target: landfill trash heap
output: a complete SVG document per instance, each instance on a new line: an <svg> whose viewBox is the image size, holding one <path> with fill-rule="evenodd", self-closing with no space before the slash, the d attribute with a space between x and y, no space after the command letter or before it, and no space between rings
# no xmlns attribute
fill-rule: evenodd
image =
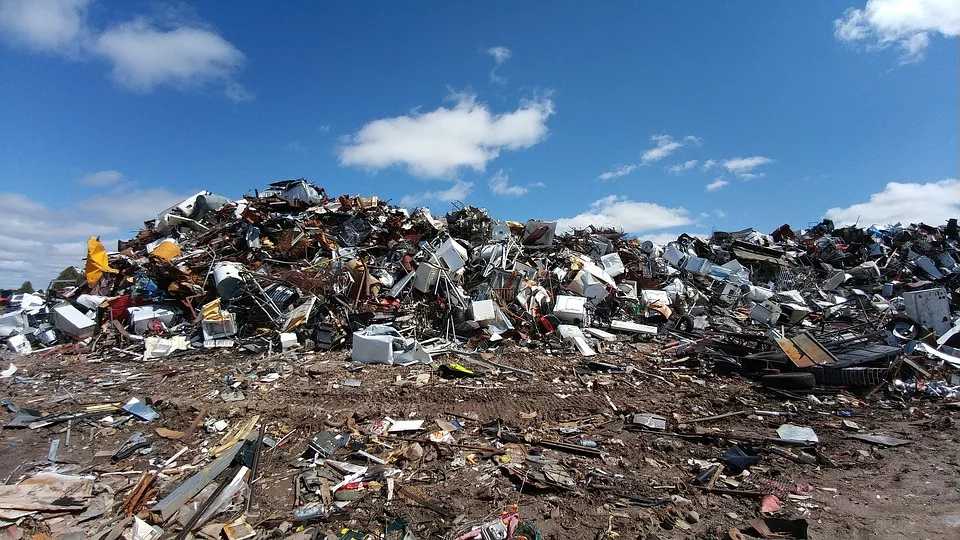
<svg viewBox="0 0 960 540"><path fill-rule="evenodd" d="M201 349L238 347L246 352L331 350L352 346L352 359L366 363L430 363L432 355L451 349L482 351L507 344L550 351L573 351L586 357L616 347L618 342L668 334L695 341L698 354L729 369L754 370L759 366L811 371L818 379L850 376L843 370L897 356L906 342L954 365L960 364L955 320L960 277L956 218L941 228L918 224L880 229L835 228L828 219L800 233L785 225L768 235L751 230L713 233L709 240L683 235L663 247L608 228L590 227L558 235L556 222L530 220L525 223L493 220L484 209L462 205L438 219L426 208L409 211L373 197L328 197L325 190L302 180L275 182L268 189L237 201L203 191L160 213L138 235L108 254L96 238L90 239L85 282L63 298L27 296L0 318L0 334L14 353L66 343L107 354L131 340L142 346L144 359Z"/></svg>
<svg viewBox="0 0 960 540"><path fill-rule="evenodd" d="M40 522L79 538L156 538L177 530L176 538L418 538L543 540L539 525L548 529L585 492L591 506L642 512L643 520L619 524L623 531L697 529L708 493L759 502L760 517L743 526L736 511L709 518L731 538L807 538L806 519L782 520L785 505L810 517L813 486L770 475L779 467L841 469L877 455L850 452L845 464L825 444L863 443L893 449L916 441L865 431L881 409L905 408L911 398L960 410L960 238L958 224L836 228L828 219L802 230L715 232L707 239L684 234L662 246L602 225L559 232L555 220L500 221L481 208L459 204L439 218L427 208L405 209L374 197L328 196L325 190L302 179L277 182L238 201L203 191L162 212L114 252L90 237L83 281L14 297L0 318L6 387L7 434L52 432L46 460L29 461L19 483L0 486L0 532ZM486 509L460 508L429 491L470 474ZM615 538L613 515L601 523L567 524L558 538ZM185 423L181 395L141 395L173 379L187 396L209 380ZM101 463L89 465L65 461L88 426ZM343 409L307 417L295 399L318 403L321 395L345 400ZM644 407L638 396L657 395L659 408L697 395L697 406L677 405L672 415ZM713 426L749 421L761 429L774 421L776 432L757 435ZM537 396L517 404L495 401L520 388ZM275 493L289 491L294 502L277 515ZM312 527L321 523L350 525L325 535ZM953 424L946 415L923 429L944 430ZM408 389L434 395L412 406ZM250 513L254 495L272 514ZM415 409L386 413L401 400ZM31 409L42 397L54 411ZM467 400L486 417L458 407ZM640 468L665 469L660 478ZM684 462L666 469L670 456Z"/></svg>
<svg viewBox="0 0 960 540"><path fill-rule="evenodd" d="M843 370L897 356L905 342L956 366L960 364L955 320L960 277L956 218L943 227L916 225L887 229L835 228L829 220L796 234L787 224L768 235L751 230L713 233L709 240L684 235L663 247L608 228L589 227L558 235L556 222L530 220L525 223L493 220L484 209L463 205L437 219L425 207L410 212L373 197L328 197L324 190L301 179L272 183L268 189L237 201L203 191L164 211L109 256L97 239L90 239L85 282L67 297L44 299L29 294L0 319L0 334L15 353L67 342L106 354L129 339L143 344L145 359L201 348L239 347L247 352L332 350L352 345L352 359L366 363L430 363L432 355L449 349L484 350L507 344L591 356L622 341L669 333L697 341L698 354L729 369L745 370L761 365L813 372L818 379L850 376Z"/></svg>

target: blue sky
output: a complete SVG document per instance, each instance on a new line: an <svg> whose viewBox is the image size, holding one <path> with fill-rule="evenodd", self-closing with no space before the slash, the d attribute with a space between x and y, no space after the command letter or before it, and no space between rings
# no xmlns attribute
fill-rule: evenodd
<svg viewBox="0 0 960 540"><path fill-rule="evenodd" d="M103 0L0 0L0 211L8 216L0 232L0 286L44 283L66 265L83 261L85 237L126 238L158 211L203 188L234 198L279 179L304 177L332 192L370 195L445 212L451 199L489 208L497 218L563 219L562 225L611 224L653 239L754 227L767 233L786 221L799 229L828 216L838 221L885 222L923 220L936 223L958 214L958 13L950 1L630 3L468 3L374 4L301 2L107 2Z"/></svg>

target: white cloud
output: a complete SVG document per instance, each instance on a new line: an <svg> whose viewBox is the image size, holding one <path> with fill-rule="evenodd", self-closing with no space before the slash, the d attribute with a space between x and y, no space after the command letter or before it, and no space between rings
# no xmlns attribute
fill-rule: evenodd
<svg viewBox="0 0 960 540"><path fill-rule="evenodd" d="M157 213L183 200L187 195L174 194L163 188L157 188L129 190L125 188L118 188L108 193L95 195L77 202L72 206L98 223L142 226L143 221L155 218Z"/></svg>
<svg viewBox="0 0 960 540"><path fill-rule="evenodd" d="M124 177L121 172L114 170L104 170L85 175L79 180L81 184L93 187L103 187L112 185L122 180Z"/></svg>
<svg viewBox="0 0 960 540"><path fill-rule="evenodd" d="M867 202L854 204L845 208L832 208L826 211L824 216L840 224L858 223L865 227L871 225L885 226L899 222L906 224L922 222L932 225L940 225L948 218L960 216L960 182L956 179L945 179L937 182L921 183L907 183L889 182L882 192L872 194Z"/></svg>
<svg viewBox="0 0 960 540"><path fill-rule="evenodd" d="M632 173L639 166L634 164L632 165L625 165L619 166L612 171L608 171L603 173L598 176L598 179L602 181L607 181L621 177Z"/></svg>
<svg viewBox="0 0 960 540"><path fill-rule="evenodd" d="M675 139L669 135L652 135L650 140L656 143L654 147L645 151L642 155L642 163L647 164L664 159L685 145L696 144L700 143L699 137L689 135L680 140Z"/></svg>
<svg viewBox="0 0 960 540"><path fill-rule="evenodd" d="M698 160L690 160L674 165L668 168L668 172L676 175L680 175L684 172L692 169L696 167L699 162Z"/></svg>
<svg viewBox="0 0 960 540"><path fill-rule="evenodd" d="M497 46L487 49L486 53L492 57L493 57L497 65L499 65L503 63L511 57L512 53L510 49L506 47L501 45L502 46Z"/></svg>
<svg viewBox="0 0 960 540"><path fill-rule="evenodd" d="M184 199L185 195L175 194L163 189L129 189L122 187L113 188L110 192L89 197L64 208L52 208L17 193L0 193L0 212L4 217L4 226L0 238L0 287L15 287L29 279L37 288L44 288L61 270L70 265L83 265L86 254L86 239L92 236L100 236L108 250L116 249L116 239L132 237L145 220L155 218L158 212Z"/></svg>
<svg viewBox="0 0 960 540"><path fill-rule="evenodd" d="M317 128L320 133L329 133L333 125L329 124L322 124Z"/></svg>
<svg viewBox="0 0 960 540"><path fill-rule="evenodd" d="M228 82L246 60L242 52L221 36L209 30L184 26L167 29L158 28L149 20L141 18L108 29L97 38L94 49L113 63L113 77L120 84L131 89L148 92L161 85L168 85L178 88L194 88L213 81Z"/></svg>
<svg viewBox="0 0 960 540"><path fill-rule="evenodd" d="M659 246L664 246L669 243L677 240L681 233L677 232L663 232L659 233L638 235L637 238L639 242L650 241Z"/></svg>
<svg viewBox="0 0 960 540"><path fill-rule="evenodd" d="M168 86L182 90L191 90L214 86L222 87L227 98L237 103L254 100L255 94L234 79L245 62L245 55L224 37L198 22L184 22L176 17L176 10L169 10L163 21L141 16L100 31L87 23L86 13L93 0L0 0L0 39L37 51L55 53L78 59L104 59L111 65L113 78L120 86L140 92L149 92L159 86Z"/></svg>
<svg viewBox="0 0 960 540"><path fill-rule="evenodd" d="M747 180L758 178L763 173L755 173L754 170L758 167L769 164L774 162L774 160L763 156L754 156L750 157L742 158L738 157L725 160L721 163L729 172Z"/></svg>
<svg viewBox="0 0 960 540"><path fill-rule="evenodd" d="M544 139L548 132L546 122L554 113L554 103L547 98L522 102L515 111L499 114L492 113L486 104L478 103L473 95L459 95L453 108L442 107L426 113L413 112L404 116L375 120L365 125L356 133L347 137L346 142L339 150L340 165L359 166L374 171L397 165L405 166L412 175L428 178L452 177L460 168L467 167L481 173L489 162L497 158L502 150L518 150L531 147Z"/></svg>
<svg viewBox="0 0 960 540"><path fill-rule="evenodd" d="M717 161L713 159L707 159L701 166L701 170L704 171L708 171L714 167L718 165Z"/></svg>
<svg viewBox="0 0 960 540"><path fill-rule="evenodd" d="M642 154L642 162L647 163L657 161L665 158L684 145L682 143L675 140L671 137L667 135L655 135L650 138L656 143L654 148L649 149Z"/></svg>
<svg viewBox="0 0 960 540"><path fill-rule="evenodd" d="M938 34L948 37L960 36L960 11L955 0L868 0L863 9L850 8L845 11L842 17L834 21L834 34L837 40L862 46L869 50L883 50L894 44L901 49L901 64L920 60L930 40L930 34Z"/></svg>
<svg viewBox="0 0 960 540"><path fill-rule="evenodd" d="M622 229L627 232L638 232L651 231L684 225L693 223L687 212L684 208L668 208L653 203L632 201L625 196L611 195L593 202L586 211L570 218L563 218L558 220L558 229L565 230L571 228L583 228L589 225L600 226L612 226Z"/></svg>
<svg viewBox="0 0 960 540"><path fill-rule="evenodd" d="M499 170L489 181L489 186L492 192L497 195L514 196L521 196L525 194L529 191L528 187L516 185L510 185L508 176L503 170Z"/></svg>
<svg viewBox="0 0 960 540"><path fill-rule="evenodd" d="M506 76L501 76L497 71L498 68L512 56L512 51L503 45L492 47L486 50L486 54L492 57L495 61L495 65L489 75L492 82L500 84L506 84L508 80Z"/></svg>
<svg viewBox="0 0 960 540"><path fill-rule="evenodd" d="M745 181L748 181L760 178L765 176L765 173L750 173L739 173L739 177Z"/></svg>
<svg viewBox="0 0 960 540"><path fill-rule="evenodd" d="M724 218L728 215L727 214L721 210L717 209L713 211L714 216L718 218Z"/></svg>
<svg viewBox="0 0 960 540"><path fill-rule="evenodd" d="M293 140L286 144L285 147L288 151L299 154L305 154L307 151L307 147L303 143L298 140Z"/></svg>
<svg viewBox="0 0 960 540"><path fill-rule="evenodd" d="M706 185L706 191L716 191L728 185L730 183L722 177L720 177Z"/></svg>
<svg viewBox="0 0 960 540"><path fill-rule="evenodd" d="M225 91L225 96L231 101L235 103L240 103L249 102L255 100L256 94L248 89L240 83L234 81L230 81L226 84Z"/></svg>
<svg viewBox="0 0 960 540"><path fill-rule="evenodd" d="M78 54L85 27L86 9L92 0L1 0L0 5L0 36L11 42L37 51L54 52L70 55Z"/></svg>
<svg viewBox="0 0 960 540"><path fill-rule="evenodd" d="M416 206L431 201L450 203L464 200L472 190L474 184L470 182L456 181L450 188L443 190L436 190L402 196L401 205L406 206Z"/></svg>
<svg viewBox="0 0 960 540"><path fill-rule="evenodd" d="M863 10L854 8L850 8L844 12L843 18L834 20L834 35L837 40L850 42L864 40L869 36L870 32L869 23Z"/></svg>

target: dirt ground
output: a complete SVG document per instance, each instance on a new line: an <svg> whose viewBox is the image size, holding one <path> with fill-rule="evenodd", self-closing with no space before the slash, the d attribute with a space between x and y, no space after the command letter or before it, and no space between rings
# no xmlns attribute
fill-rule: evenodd
<svg viewBox="0 0 960 540"><path fill-rule="evenodd" d="M607 374L583 369L584 359L509 349L497 361L533 373L533 377L493 371L480 378L445 379L430 366L403 367L380 365L351 369L347 353L314 354L269 362L236 352L191 355L146 362L133 358L102 361L78 353L38 354L14 360L19 369L13 378L0 379L1 396L18 406L52 414L76 413L88 404L152 398L160 417L152 422L128 422L115 429L96 419L72 423L70 447L64 445L66 425L1 430L0 477L10 484L45 465L51 439L62 439L57 460L62 471L99 473L148 470L150 459L164 461L184 445L189 449L177 463L190 463L223 436L200 429L196 438L179 442L158 437L155 428L185 431L201 408L207 408L206 422L224 419L234 426L258 413L267 424L267 436L284 442L264 453L249 520L264 536L282 537L275 527L292 520L298 469L291 466L313 435L324 429L339 433L351 413L361 434L382 417L425 420L429 430L437 429L435 421L458 418L464 428L452 434L459 444L493 447L496 441L479 430L484 421L498 418L522 440L504 445L511 462L523 462L525 453L538 453L556 460L573 476L573 488L536 490L503 474L504 457L425 442L422 459L395 464L404 470L398 482L440 506L440 513L400 496L386 502L385 487L371 492L328 521L293 525L288 535L299 529L329 531L345 526L364 531L380 531L396 517L406 518L419 538L447 538L493 516L510 503L518 505L522 522L535 522L545 539L650 538L725 538L730 529L747 529L749 520L761 517L759 499L703 492L694 485L698 460L715 461L733 444L724 439L673 436L694 434L774 436L784 417L754 415L754 410L794 412L790 423L813 428L819 437L819 450L837 465L801 464L764 451L738 489L778 493L783 509L776 516L808 521L810 539L960 539L960 439L956 411L938 400L900 400L881 391L867 398L844 392L818 395L818 402L770 395L745 378L717 375L693 362L662 361L653 342L624 355L591 358L634 368L628 373ZM527 444L527 440L595 440L603 457L582 456ZM840 421L853 420L863 433L883 433L915 442L888 449L849 438ZM135 431L143 431L153 444L151 452L112 463L109 456ZM668 433L628 429L634 412L666 416ZM138 476L134 473L109 477L116 506L123 502ZM240 381L245 400L225 403L220 394L234 381ZM162 479L160 497L182 483L192 472ZM372 453L387 454L403 442L385 440L365 447ZM19 530L57 532L41 520L26 518ZM636 502L644 498L665 499L680 496L669 504L649 507ZM738 411L749 412L703 423L694 419ZM558 430L577 426L581 431L563 436ZM360 387L343 386L344 379L359 379ZM270 371L280 374L275 382L262 382ZM3 409L0 419L5 424L14 414ZM839 418L837 410L852 410L853 417ZM89 533L98 529L95 522L83 525ZM215 518L225 523L239 512ZM426 433L410 433L411 438L426 439Z"/></svg>

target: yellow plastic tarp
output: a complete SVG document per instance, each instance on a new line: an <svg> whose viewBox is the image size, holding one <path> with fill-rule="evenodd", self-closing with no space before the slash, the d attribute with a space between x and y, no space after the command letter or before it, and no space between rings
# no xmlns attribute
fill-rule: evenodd
<svg viewBox="0 0 960 540"><path fill-rule="evenodd" d="M97 237L90 237L87 242L88 250L85 271L87 283L90 287L94 287L98 283L104 272L115 273L119 271L110 267L107 255L105 248Z"/></svg>
<svg viewBox="0 0 960 540"><path fill-rule="evenodd" d="M181 250L176 243L169 241L163 241L149 254L152 256L158 257L169 262L174 258L181 255Z"/></svg>

